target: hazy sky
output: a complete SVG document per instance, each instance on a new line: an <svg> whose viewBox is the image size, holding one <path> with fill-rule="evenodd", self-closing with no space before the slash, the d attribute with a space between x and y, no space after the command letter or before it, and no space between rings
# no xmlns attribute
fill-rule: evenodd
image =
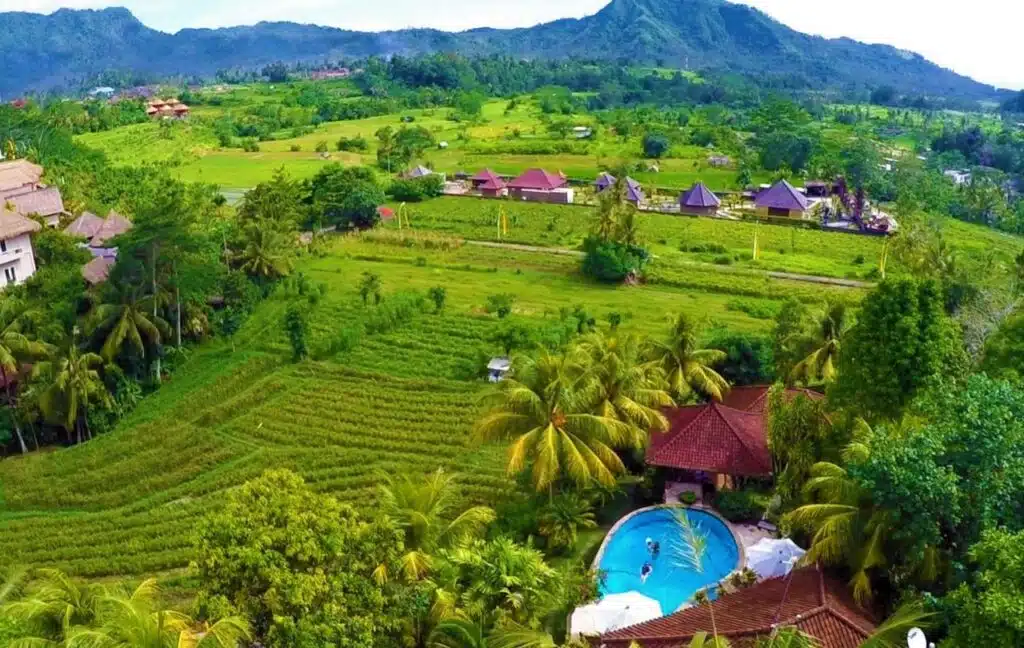
<svg viewBox="0 0 1024 648"><path fill-rule="evenodd" d="M872 43L885 43L918 52L939 64L988 83L1017 89L1024 88L1024 1L1018 0L855 0L742 0L800 31L831 37L846 36ZM562 17L577 17L598 11L608 0L373 0L177 0L0 0L0 11L24 11L49 12L61 7L87 8L123 4L149 26L172 32L184 27L212 27L254 23L263 20L288 20L361 30L395 29L413 26L456 30L479 26L509 27L526 26Z"/></svg>

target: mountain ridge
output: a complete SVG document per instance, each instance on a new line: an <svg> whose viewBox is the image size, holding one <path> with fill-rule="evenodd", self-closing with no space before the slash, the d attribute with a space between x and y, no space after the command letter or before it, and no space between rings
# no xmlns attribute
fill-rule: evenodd
<svg viewBox="0 0 1024 648"><path fill-rule="evenodd" d="M64 8L48 15L19 12L0 13L0 93L43 91L75 83L109 69L132 70L158 75L209 76L221 68L254 67L280 60L290 62L373 56L416 55L448 50L468 55L500 55L544 59L585 58L735 72L752 76L790 76L811 87L859 89L886 84L908 93L976 99L995 97L997 89L936 65L920 55L886 45L862 43L848 38L827 39L795 31L755 8L720 0L613 0L595 14L581 18L565 18L529 27L505 29L484 26L455 33L426 28L365 32L281 20L221 28L186 28L170 34L148 27L124 7L78 10Z"/></svg>

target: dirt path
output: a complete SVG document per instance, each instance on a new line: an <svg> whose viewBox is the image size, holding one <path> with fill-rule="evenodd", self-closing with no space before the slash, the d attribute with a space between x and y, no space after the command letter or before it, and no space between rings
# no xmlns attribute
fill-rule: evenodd
<svg viewBox="0 0 1024 648"><path fill-rule="evenodd" d="M848 288L872 289L876 284L862 281L785 272L767 271L762 274L775 279L804 282ZM465 240L467 244L485 247L577 257L582 257L583 253L579 251L570 249L476 240ZM757 271L739 270L727 268L714 264L686 261L684 264L725 274L761 274Z"/></svg>

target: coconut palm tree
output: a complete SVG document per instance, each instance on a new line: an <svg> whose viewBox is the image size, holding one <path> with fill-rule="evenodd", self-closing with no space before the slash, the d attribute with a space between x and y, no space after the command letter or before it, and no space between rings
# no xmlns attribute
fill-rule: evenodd
<svg viewBox="0 0 1024 648"><path fill-rule="evenodd" d="M2 382L15 433L22 455L28 451L15 410L17 403L12 387L14 381L23 362L46 357L49 350L46 344L30 340L23 332L24 312L16 300L11 299L0 301L0 378Z"/></svg>
<svg viewBox="0 0 1024 648"><path fill-rule="evenodd" d="M830 383L835 380L837 373L836 368L840 351L841 338L848 328L845 304L835 302L828 305L820 320L814 338L814 350L791 370L789 377L790 383L799 381L806 385Z"/></svg>
<svg viewBox="0 0 1024 648"><path fill-rule="evenodd" d="M592 412L593 400L580 392L571 371L571 363L564 357L545 353L538 358L526 358L517 362L515 377L503 380L485 400L492 406L475 427L475 437L485 441L511 441L507 471L510 476L527 472L537 492L552 488L558 480L568 480L584 487L595 481L608 485L614 484L616 476L626 470L615 449L641 447L632 425Z"/></svg>
<svg viewBox="0 0 1024 648"><path fill-rule="evenodd" d="M663 369L657 361L642 361L639 342L633 335L594 333L587 334L578 346L576 359L582 379L581 389L592 396L594 403L592 412L631 425L636 436L632 443L646 445L648 431L664 431L668 429L668 421L660 410L676 404L666 390L668 386Z"/></svg>
<svg viewBox="0 0 1024 648"><path fill-rule="evenodd" d="M4 617L14 620L29 630L31 636L11 641L8 648L34 648L38 646L57 646L64 642L75 628L92 625L96 620L99 604L104 592L99 585L76 583L60 570L45 569L37 571L38 578L28 597L4 605L1 611Z"/></svg>
<svg viewBox="0 0 1024 648"><path fill-rule="evenodd" d="M686 315L680 314L676 319L668 337L663 341L651 340L648 346L647 357L660 363L668 380L670 395L680 404L695 395L705 395L719 402L729 390L728 382L711 367L726 360L727 354L719 350L698 348L698 337L694 326Z"/></svg>
<svg viewBox="0 0 1024 648"><path fill-rule="evenodd" d="M77 436L77 442L81 443L83 438L92 439L87 420L89 408L92 404L109 405L111 397L97 370L103 363L103 359L97 354L79 352L74 336L63 353L52 360L39 363L33 368L33 378L42 381L42 389L39 394L39 407L45 419L63 426L71 441L73 431Z"/></svg>
<svg viewBox="0 0 1024 648"><path fill-rule="evenodd" d="M399 558L403 575L409 581L422 580L428 576L434 565L438 551L451 549L479 536L496 517L492 508L476 506L455 514L460 500L454 477L439 469L424 480L414 479L407 475L396 476L382 475L379 490L379 507L403 530L405 537L404 545L405 553ZM386 565L377 568L376 576L381 580L387 579Z"/></svg>
<svg viewBox="0 0 1024 648"><path fill-rule="evenodd" d="M97 307L95 317L95 332L104 339L100 355L106 362L112 362L125 347L126 341L141 356L145 358L146 346L155 347L162 343L163 337L170 334L170 325L156 314L151 301L153 297L141 297L139 286L124 286L111 293L109 301Z"/></svg>
<svg viewBox="0 0 1024 648"><path fill-rule="evenodd" d="M67 648L167 648L175 646L179 648L236 648L249 637L248 623L239 617L229 617L212 624L197 624L188 616L176 611L161 609L158 605L159 590L155 580L149 578L130 593L105 594L100 600L96 626L75 628L71 631L66 642Z"/></svg>
<svg viewBox="0 0 1024 648"><path fill-rule="evenodd" d="M234 256L234 260L240 270L255 278L271 280L286 276L291 272L292 262L289 256L287 235L274 224L263 220L256 220L245 225L242 230L242 247Z"/></svg>
<svg viewBox="0 0 1024 648"><path fill-rule="evenodd" d="M481 622L475 621L463 615L459 615L442 620L434 629L428 641L428 648L556 648L556 644L550 634L514 624L487 630Z"/></svg>
<svg viewBox="0 0 1024 648"><path fill-rule="evenodd" d="M869 638L859 648L903 648L907 643L908 632L913 628L920 628L927 629L936 615L926 610L920 601L914 601L903 605L894 612L886 621L879 625Z"/></svg>
<svg viewBox="0 0 1024 648"><path fill-rule="evenodd" d="M541 510L538 520L540 534L547 539L548 549L571 549L576 545L579 530L597 528L593 504L584 497L572 492L567 492L553 498L549 504Z"/></svg>
<svg viewBox="0 0 1024 648"><path fill-rule="evenodd" d="M12 565L0 570L0 606L19 598L23 593L29 574L28 569L22 566L16 565Z"/></svg>

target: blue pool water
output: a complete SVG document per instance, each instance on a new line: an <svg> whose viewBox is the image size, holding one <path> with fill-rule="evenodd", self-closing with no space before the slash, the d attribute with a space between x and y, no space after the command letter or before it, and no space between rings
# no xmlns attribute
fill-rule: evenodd
<svg viewBox="0 0 1024 648"><path fill-rule="evenodd" d="M684 509L685 513L698 531L707 537L707 547L702 560L703 572L698 572L678 558L680 531L672 510L656 509L637 514L625 522L607 542L599 567L605 577L601 587L603 595L637 591L660 602L663 614L670 614L692 598L696 591L718 582L736 568L739 556L738 549L731 531L716 517L698 510ZM652 558L645 543L648 537L660 544L659 556ZM641 582L641 571L645 562L651 562L653 570L645 582Z"/></svg>

